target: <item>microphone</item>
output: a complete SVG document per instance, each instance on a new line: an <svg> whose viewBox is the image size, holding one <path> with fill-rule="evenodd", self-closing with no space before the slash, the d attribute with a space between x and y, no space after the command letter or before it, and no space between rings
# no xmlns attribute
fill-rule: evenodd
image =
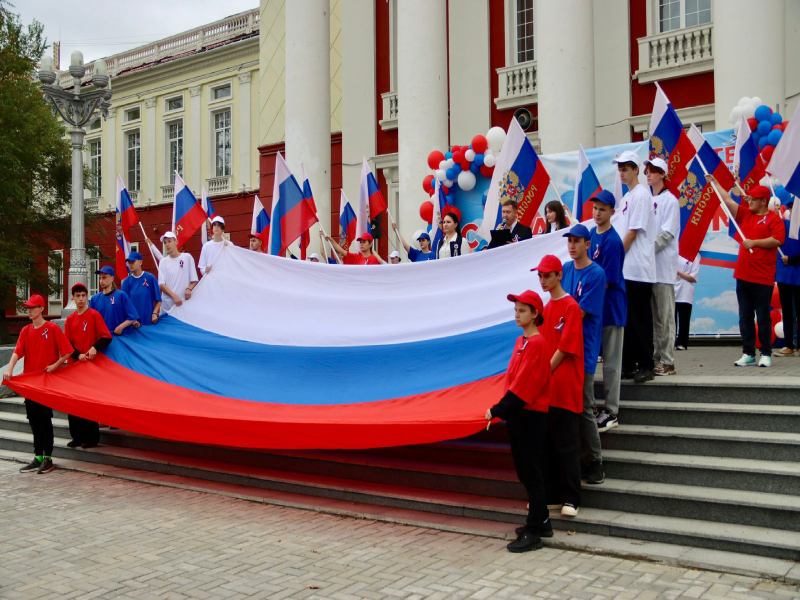
<svg viewBox="0 0 800 600"><path fill-rule="evenodd" d="M504 218L503 217L501 225L501 229L505 229L506 227L506 219Z"/></svg>

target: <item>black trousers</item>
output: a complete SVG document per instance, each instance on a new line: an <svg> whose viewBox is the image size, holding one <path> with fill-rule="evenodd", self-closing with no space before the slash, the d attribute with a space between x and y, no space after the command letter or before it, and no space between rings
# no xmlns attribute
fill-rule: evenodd
<svg viewBox="0 0 800 600"><path fill-rule="evenodd" d="M770 316L770 307L773 290L772 286L745 281L736 279L736 291L739 308L739 323L740 331L743 341L743 353L752 356L756 356L755 341L756 336L754 314L758 323L759 335L762 356L770 356L772 351L771 342L772 328Z"/></svg>
<svg viewBox="0 0 800 600"><path fill-rule="evenodd" d="M25 399L26 415L30 425L33 434L34 444L34 456L51 456L53 451L54 437L54 433L52 423L52 418L53 414L52 409L29 399Z"/></svg>
<svg viewBox="0 0 800 600"><path fill-rule="evenodd" d="M507 429L509 436L512 455L517 475L527 492L529 507L526 524L536 533L549 516L546 499L543 471L544 451L547 435L547 413L525 410L521 410L507 419Z"/></svg>
<svg viewBox="0 0 800 600"><path fill-rule="evenodd" d="M688 303L678 302L676 306L675 316L677 336L676 337L676 345L688 348L690 321L692 310L692 304Z"/></svg>
<svg viewBox="0 0 800 600"><path fill-rule="evenodd" d="M638 368L653 370L654 364L653 319L651 302L652 292L652 284L637 281L625 280L627 303L627 321L624 330L622 369L623 373L630 373Z"/></svg>
<svg viewBox="0 0 800 600"><path fill-rule="evenodd" d="M547 504L572 504L577 507L581 502L580 453L580 414L556 407L550 407L548 414L548 441L545 453L545 485Z"/></svg>
<svg viewBox="0 0 800 600"><path fill-rule="evenodd" d="M796 335L800 345L800 286L798 286L782 283L778 283L779 294L783 317L785 346L790 349L796 349L795 338Z"/></svg>
<svg viewBox="0 0 800 600"><path fill-rule="evenodd" d="M95 445L99 443L99 423L72 415L68 415L69 426L69 430L72 440L84 444L91 444Z"/></svg>

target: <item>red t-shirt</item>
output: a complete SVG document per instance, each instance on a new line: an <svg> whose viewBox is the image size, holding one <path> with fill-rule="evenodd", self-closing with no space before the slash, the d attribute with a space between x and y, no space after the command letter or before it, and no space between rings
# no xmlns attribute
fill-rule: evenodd
<svg viewBox="0 0 800 600"><path fill-rule="evenodd" d="M582 317L579 305L571 296L566 295L545 305L543 315L544 322L540 330L544 335L547 351L548 362L557 350L561 350L566 356L552 374L550 382L550 406L564 409L581 414L583 407L584 363Z"/></svg>
<svg viewBox="0 0 800 600"><path fill-rule="evenodd" d="M71 354L73 349L61 328L54 323L46 321L38 330L32 323L23 328L14 351L20 358L25 357L23 372L30 373L42 371L48 366L58 361L61 356Z"/></svg>
<svg viewBox="0 0 800 600"><path fill-rule="evenodd" d="M379 265L380 263L377 258L376 255L372 254L366 258L359 253L352 253L348 252L345 256L343 262L348 265Z"/></svg>
<svg viewBox="0 0 800 600"><path fill-rule="evenodd" d="M506 373L504 393L510 391L525 402L524 409L533 411L548 412L549 403L550 358L547 354L546 343L542 335L534 335L527 339L521 335L517 340Z"/></svg>
<svg viewBox="0 0 800 600"><path fill-rule="evenodd" d="M84 355L100 338L107 338L111 339L111 334L102 317L99 312L92 308L88 308L83 314L73 313L67 317L65 325L65 331L67 339L77 351Z"/></svg>
<svg viewBox="0 0 800 600"><path fill-rule="evenodd" d="M754 248L752 253L741 244L733 278L754 283L773 286L775 281L777 254L777 247L772 249ZM744 236L748 239L757 240L772 237L781 242L781 245L785 240L785 228L783 220L777 215L771 211L764 215L757 215L744 206L740 206L737 212L736 220L740 225Z"/></svg>

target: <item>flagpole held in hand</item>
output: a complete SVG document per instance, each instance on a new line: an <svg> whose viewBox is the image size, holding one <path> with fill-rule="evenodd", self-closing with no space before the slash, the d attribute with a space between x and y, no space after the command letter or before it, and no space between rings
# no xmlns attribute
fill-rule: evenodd
<svg viewBox="0 0 800 600"><path fill-rule="evenodd" d="M326 263L327 261L327 256L331 252L326 245L325 241L327 238L327 234L320 220L318 223L322 237L322 242L324 251L326 254ZM337 252L333 251L334 257L338 264L343 264Z"/></svg>
<svg viewBox="0 0 800 600"><path fill-rule="evenodd" d="M152 248L149 243L148 245L147 243L149 249L151 253L151 254L157 269L158 267L159 263L155 256L155 255ZM148 238L146 233L141 222L139 220L139 224L144 237L146 243L148 240Z"/></svg>

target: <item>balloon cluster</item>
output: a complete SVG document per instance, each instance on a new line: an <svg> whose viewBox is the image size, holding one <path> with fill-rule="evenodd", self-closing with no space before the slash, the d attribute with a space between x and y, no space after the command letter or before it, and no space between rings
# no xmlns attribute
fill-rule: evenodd
<svg viewBox="0 0 800 600"><path fill-rule="evenodd" d="M781 138L788 122L783 120L782 116L763 103L759 97L743 97L731 112L730 119L733 124L738 124L742 117L746 119L752 133L753 138L761 152L762 159L768 164L774 150Z"/></svg>
<svg viewBox="0 0 800 600"><path fill-rule="evenodd" d="M428 165L434 172L423 179L423 188L431 197L435 192L434 179L439 181L444 194L449 195L455 186L467 192L475 187L478 176L491 178L506 135L505 131L500 127L493 127L484 135L476 135L468 146L453 146L448 152L432 151L428 157ZM427 200L420 208L420 217L430 224L433 216L433 203ZM458 211L454 206L451 210L460 218Z"/></svg>

